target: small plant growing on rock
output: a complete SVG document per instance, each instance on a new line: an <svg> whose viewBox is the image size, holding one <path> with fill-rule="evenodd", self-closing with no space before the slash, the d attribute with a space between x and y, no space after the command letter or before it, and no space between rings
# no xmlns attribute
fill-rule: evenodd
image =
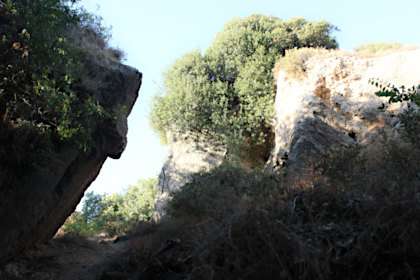
<svg viewBox="0 0 420 280"><path fill-rule="evenodd" d="M418 145L420 138L420 114L419 110L420 102L420 86L413 86L409 88L404 86L397 87L393 84L384 82L378 79L370 79L369 83L381 89L374 94L380 97L389 97L388 103L391 104L391 103L406 102L407 104L407 108L399 117L404 129L403 135L413 144ZM386 109L385 103L378 109Z"/></svg>
<svg viewBox="0 0 420 280"><path fill-rule="evenodd" d="M387 83L378 79L369 79L369 83L379 88L380 90L374 93L380 97L389 97L389 103L396 103L405 101L414 103L418 106L420 106L420 85L416 87L417 86L412 86L411 88L407 88L403 85L399 87L397 87L391 83ZM410 107L410 104L407 105Z"/></svg>

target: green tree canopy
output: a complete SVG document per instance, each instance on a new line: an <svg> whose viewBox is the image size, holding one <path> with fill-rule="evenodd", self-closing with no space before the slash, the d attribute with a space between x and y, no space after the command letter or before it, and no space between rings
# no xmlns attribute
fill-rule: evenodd
<svg viewBox="0 0 420 280"><path fill-rule="evenodd" d="M312 47L337 48L337 41L330 35L337 28L325 21L309 22L301 18L295 18L285 22L275 17L256 14L245 18L236 18L227 23L224 28L215 38L211 46L202 54L197 50L191 51L175 61L163 75L164 80L162 91L155 95L150 117L152 127L164 136L166 131L192 131L222 140L225 144L232 141L243 144L246 139L249 145L262 144L266 139L274 114L275 83L272 73L276 60L285 53L285 50L297 47Z"/></svg>
<svg viewBox="0 0 420 280"><path fill-rule="evenodd" d="M137 184L131 186L122 194L102 195L91 192L86 193L81 213L77 212L73 213L65 223L63 228L64 232L75 231L87 235L97 233L100 231L104 231L111 235L120 235L128 232L134 229L139 223L149 220L153 213L154 209L155 198L157 193L158 179L156 178L139 180Z"/></svg>

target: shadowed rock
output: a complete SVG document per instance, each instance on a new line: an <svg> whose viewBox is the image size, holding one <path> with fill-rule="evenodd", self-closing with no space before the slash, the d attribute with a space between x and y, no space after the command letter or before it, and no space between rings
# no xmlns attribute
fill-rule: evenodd
<svg viewBox="0 0 420 280"><path fill-rule="evenodd" d="M127 140L127 118L136 100L143 76L135 69L111 60L90 60L84 62L88 73L75 86L76 90L92 95L108 111L117 113L116 123L109 121L100 125L94 132L94 138L96 146L93 152L87 155L71 144L61 144L51 156L48 163L42 167L42 172L36 171L23 171L20 185L15 189L10 190L7 186L1 186L0 193L0 264L28 249L51 238L66 219L75 209L83 196L85 191L98 174L107 157L119 158L126 146Z"/></svg>
<svg viewBox="0 0 420 280"><path fill-rule="evenodd" d="M180 134L172 133L168 133L167 137L169 150L167 160L163 166L159 178L159 183L158 192L155 204L155 211L153 216L154 220L159 220L166 212L166 205L170 199L170 195L175 192L180 190L186 183L190 181L193 174L203 170L207 171L221 164L226 153L226 149L219 143L201 139L189 133Z"/></svg>

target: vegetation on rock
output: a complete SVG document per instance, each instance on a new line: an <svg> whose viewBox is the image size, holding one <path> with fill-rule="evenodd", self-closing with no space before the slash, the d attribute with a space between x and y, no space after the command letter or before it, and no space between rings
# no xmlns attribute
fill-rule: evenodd
<svg viewBox="0 0 420 280"><path fill-rule="evenodd" d="M326 49L322 48L295 48L286 50L285 55L278 59L273 70L274 76L276 79L280 70L284 72L292 78L300 78L305 75L305 62L309 59L315 56L320 58L324 55L330 53Z"/></svg>
<svg viewBox="0 0 420 280"><path fill-rule="evenodd" d="M191 131L220 140L227 145L231 144L251 147L266 142L274 115L274 108L275 84L272 70L276 61L288 49L306 47L323 47L329 49L338 47L337 42L330 35L337 28L325 21L309 22L301 18L295 18L286 22L275 17L256 14L242 19L238 18L227 23L224 28L215 38L211 46L202 54L197 50L186 53L183 57L176 60L163 75L164 79L162 92L156 95L150 115L151 124L154 129L165 137L167 131Z"/></svg>
<svg viewBox="0 0 420 280"><path fill-rule="evenodd" d="M392 103L405 102L407 105L407 107L399 117L404 128L403 132L403 136L405 137L414 144L418 144L420 140L420 111L419 113L420 105L420 86L413 86L409 88L405 86L396 87L396 86L389 83L384 82L378 79L371 79L370 82L373 86L374 85L380 89L375 94L380 97L389 97L388 103ZM385 103L378 109L386 109Z"/></svg>
<svg viewBox="0 0 420 280"><path fill-rule="evenodd" d="M87 70L85 63L90 50L88 48L96 44L106 50L108 37L107 29L100 25L100 19L75 6L77 1L63 0L42 0L38 1L18 0L0 1L0 170L0 188L7 198L21 185L22 175L32 172L47 172L42 168L51 160L51 156L65 143L78 148L86 156L95 149L94 132L97 126L114 121L113 111L108 113L93 94L85 91L77 90L77 85ZM89 35L90 46L79 43L81 37ZM73 36L78 32L78 37Z"/></svg>
<svg viewBox="0 0 420 280"><path fill-rule="evenodd" d="M89 29L97 35L99 41L106 41L106 30L100 24L100 20L74 6L76 1L64 0L47 0L37 1L15 0L8 0L0 3L1 22L0 33L0 104L1 128L14 128L22 126L30 126L34 130L38 130L40 135L47 133L58 140L72 142L85 152L89 152L94 146L92 135L95 123L107 119L112 119L110 113L105 111L95 98L83 92L74 91L73 85L82 75L85 71L82 61L86 51L75 46L70 35L73 30L84 30Z"/></svg>

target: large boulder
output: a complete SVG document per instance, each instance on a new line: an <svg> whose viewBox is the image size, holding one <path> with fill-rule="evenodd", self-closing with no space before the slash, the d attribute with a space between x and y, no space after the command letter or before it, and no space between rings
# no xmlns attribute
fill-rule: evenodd
<svg viewBox="0 0 420 280"><path fill-rule="evenodd" d="M162 168L159 178L159 183L158 192L155 204L155 211L153 217L156 221L166 214L166 207L172 193L180 190L185 184L191 180L193 174L202 171L208 171L221 164L226 153L226 149L219 143L212 141L202 139L198 136L191 133L176 133L170 132L167 134L168 148L168 158Z"/></svg>
<svg viewBox="0 0 420 280"><path fill-rule="evenodd" d="M37 170L22 170L21 184L15 189L2 185L0 192L0 264L28 249L51 238L66 219L75 209L83 196L85 191L96 177L107 157L119 158L127 143L127 118L136 100L143 76L136 69L123 65L117 61L110 59L97 60L92 59L84 62L88 73L75 86L78 90L95 97L106 110L117 113L117 121L103 124L95 130L94 137L96 146L93 152L87 155L71 144L62 144L51 154L46 165L42 167L42 173Z"/></svg>
<svg viewBox="0 0 420 280"><path fill-rule="evenodd" d="M416 50L396 52L380 57L364 57L360 55L338 51L318 51L301 65L304 70L299 78L280 70L278 75L277 92L275 103L276 116L275 131L275 145L272 155L267 164L268 170L278 171L287 166L296 169L302 170L305 166L309 157L315 158L332 149L353 144L365 145L382 139L379 130L387 128L388 137L398 140L401 125L397 116L406 105L402 104L392 104L385 113L377 109L388 103L386 97L380 98L374 94L379 89L369 83L369 79L379 79L399 86L403 85L411 86L420 84L420 49Z"/></svg>

